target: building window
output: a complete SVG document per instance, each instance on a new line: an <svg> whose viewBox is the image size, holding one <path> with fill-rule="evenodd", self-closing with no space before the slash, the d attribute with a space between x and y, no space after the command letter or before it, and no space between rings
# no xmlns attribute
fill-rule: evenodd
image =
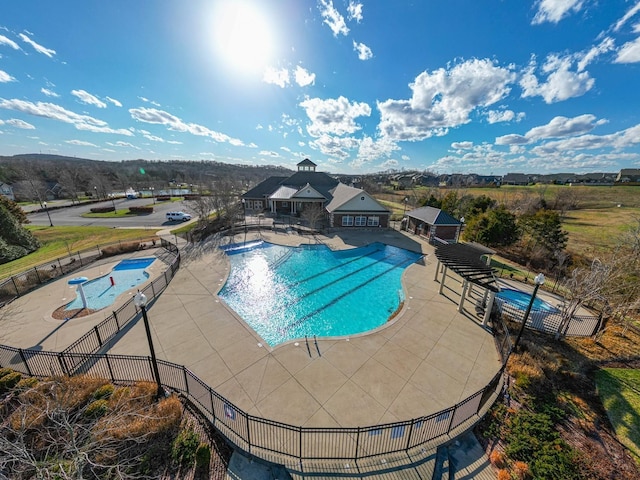
<svg viewBox="0 0 640 480"><path fill-rule="evenodd" d="M355 226L359 227L366 226L367 222L367 217L365 216L359 216L355 217Z"/></svg>
<svg viewBox="0 0 640 480"><path fill-rule="evenodd" d="M282 205L283 207L287 207L289 206L289 202L284 201L283 203L282 201Z"/></svg>
<svg viewBox="0 0 640 480"><path fill-rule="evenodd" d="M353 226L354 218L353 216L346 215L342 217L342 226Z"/></svg>
<svg viewBox="0 0 640 480"><path fill-rule="evenodd" d="M367 217L367 226L374 227L379 225L379 217L377 216Z"/></svg>

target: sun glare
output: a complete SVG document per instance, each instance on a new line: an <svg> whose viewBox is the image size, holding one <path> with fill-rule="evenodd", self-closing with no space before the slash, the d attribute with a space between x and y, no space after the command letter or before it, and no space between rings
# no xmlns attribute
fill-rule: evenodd
<svg viewBox="0 0 640 480"><path fill-rule="evenodd" d="M213 31L216 50L219 57L230 67L243 73L249 73L254 72L261 73L270 61L273 47L273 38L271 28L265 14L261 12L258 6L246 1L228 0L222 0L214 12Z"/></svg>

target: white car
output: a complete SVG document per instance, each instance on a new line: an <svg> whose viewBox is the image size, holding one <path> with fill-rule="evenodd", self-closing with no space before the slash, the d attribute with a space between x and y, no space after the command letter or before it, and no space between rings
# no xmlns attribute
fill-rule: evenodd
<svg viewBox="0 0 640 480"><path fill-rule="evenodd" d="M167 212L166 215L166 219L169 221L181 221L185 222L191 220L191 215L187 213L180 211L176 211L178 212Z"/></svg>

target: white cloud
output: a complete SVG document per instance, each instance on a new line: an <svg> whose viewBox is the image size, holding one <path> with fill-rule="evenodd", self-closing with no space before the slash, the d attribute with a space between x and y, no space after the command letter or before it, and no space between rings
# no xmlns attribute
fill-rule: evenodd
<svg viewBox="0 0 640 480"><path fill-rule="evenodd" d="M491 124L502 122L509 122L514 121L518 122L525 118L525 112L520 112L517 114L511 110L505 109L503 110L490 110L486 112L488 122Z"/></svg>
<svg viewBox="0 0 640 480"><path fill-rule="evenodd" d="M16 79L15 78L4 71L2 70L0 70L0 83L6 83L16 81Z"/></svg>
<svg viewBox="0 0 640 480"><path fill-rule="evenodd" d="M295 80L297 84L301 87L307 86L315 83L315 77L316 77L315 73L311 73L302 67L298 65L294 73Z"/></svg>
<svg viewBox="0 0 640 480"><path fill-rule="evenodd" d="M620 20L616 23L614 27L614 31L618 31L628 20L634 16L639 12L640 12L640 2L637 2L634 6L630 8Z"/></svg>
<svg viewBox="0 0 640 480"><path fill-rule="evenodd" d="M307 127L309 134L315 137L319 137L323 134L343 135L353 133L361 128L356 124L355 119L361 116L370 116L371 112L371 108L368 104L355 102L351 104L348 99L342 96L336 99L330 99L324 100L317 98L308 98L299 104L305 109L305 111L311 122Z"/></svg>
<svg viewBox="0 0 640 480"><path fill-rule="evenodd" d="M319 3L318 7L323 18L323 23L327 24L332 31L334 36L336 37L340 34L345 36L349 33L349 29L346 25L344 18L334 6L332 0L319 0Z"/></svg>
<svg viewBox="0 0 640 480"><path fill-rule="evenodd" d="M596 127L608 123L603 119L597 120L595 116L591 114L584 114L571 118L560 116L554 117L550 122L545 125L538 126L531 129L523 135L515 134L510 134L496 138L495 144L499 145L523 145L551 138L557 138L583 135L591 131Z"/></svg>
<svg viewBox="0 0 640 480"><path fill-rule="evenodd" d="M272 67L268 67L265 71L263 77L263 82L277 85L283 88L290 83L289 73L287 69L283 68L278 70Z"/></svg>
<svg viewBox="0 0 640 480"><path fill-rule="evenodd" d="M186 123L177 117L165 111L149 108L140 108L128 109L133 119L141 122L155 124L160 124L171 130L185 133L189 133L196 136L202 136L210 138L217 142L221 143L225 142L235 146L245 146L241 140L230 137L225 134L211 130L206 127L192 123Z"/></svg>
<svg viewBox="0 0 640 480"><path fill-rule="evenodd" d="M635 63L640 62L640 36L633 41L625 43L620 49L613 63Z"/></svg>
<svg viewBox="0 0 640 480"><path fill-rule="evenodd" d="M614 40L609 37L605 37L598 45L593 47L584 54L582 55L578 55L579 59L577 63L577 67L578 71L582 71L592 62L598 57L606 53L615 49Z"/></svg>
<svg viewBox="0 0 640 480"><path fill-rule="evenodd" d="M45 88L41 88L41 93L45 94L46 96L53 97L59 97L60 95L51 90Z"/></svg>
<svg viewBox="0 0 640 480"><path fill-rule="evenodd" d="M426 71L420 74L410 86L413 94L409 100L388 100L377 103L381 114L379 129L383 136L398 141L414 141L436 136L445 135L450 127L455 127L469 122L471 112L476 109L493 105L507 96L511 90L510 84L516 80L511 67L504 68L497 66L488 59L473 59L458 64L447 70L441 68L430 73Z"/></svg>
<svg viewBox="0 0 640 480"><path fill-rule="evenodd" d="M570 55L563 57L554 54L548 56L546 61L542 68L542 72L547 75L545 83L540 83L535 75L536 65L535 60L531 62L521 77L520 84L523 90L522 97L541 96L547 104L553 103L584 95L587 92L594 86L595 81L586 71L571 71L574 61L574 57Z"/></svg>
<svg viewBox="0 0 640 480"><path fill-rule="evenodd" d="M592 134L579 136L546 143L531 150L534 153L543 154L572 152L577 150L598 149L607 148L620 149L640 146L640 124L634 126L618 132L601 136Z"/></svg>
<svg viewBox="0 0 640 480"><path fill-rule="evenodd" d="M128 142L120 141L118 141L114 143L107 142L106 141L107 145L118 147L127 148L132 148L138 150L140 150L140 148Z"/></svg>
<svg viewBox="0 0 640 480"><path fill-rule="evenodd" d="M56 54L55 50L47 48L35 42L31 38L21 32L19 35L22 41L32 46L37 52L45 55L51 58Z"/></svg>
<svg viewBox="0 0 640 480"><path fill-rule="evenodd" d="M473 142L469 141L465 141L461 142L452 142L451 147L457 150L460 149L471 149L473 146Z"/></svg>
<svg viewBox="0 0 640 480"><path fill-rule="evenodd" d="M108 96L106 96L106 99L111 103L117 107L122 107L122 103L119 101L115 99Z"/></svg>
<svg viewBox="0 0 640 480"><path fill-rule="evenodd" d="M368 46L363 43L360 43L353 41L353 46L354 50L358 52L358 58L361 60L367 60L373 57L373 55L372 51Z"/></svg>
<svg viewBox="0 0 640 480"><path fill-rule="evenodd" d="M84 90L71 90L71 94L75 96L80 102L84 104L93 105L99 108L106 108L106 103L102 101L95 96L89 93Z"/></svg>
<svg viewBox="0 0 640 480"><path fill-rule="evenodd" d="M357 3L352 0L350 0L348 7L347 6L348 18L350 20L354 20L359 24L363 19L363 12L362 14L363 7L363 3Z"/></svg>
<svg viewBox="0 0 640 480"><path fill-rule="evenodd" d="M65 141L65 143L79 146L83 146L98 147L98 146L90 142L78 140L69 140Z"/></svg>
<svg viewBox="0 0 640 480"><path fill-rule="evenodd" d="M347 159L350 155L349 151L359 147L359 141L352 137L343 137L333 136L325 133L318 136L313 141L309 142L309 146L320 151L324 155L328 157L333 157L341 159Z"/></svg>
<svg viewBox="0 0 640 480"><path fill-rule="evenodd" d="M6 45L16 50L21 50L20 46L17 43L3 35L0 35L0 45Z"/></svg>
<svg viewBox="0 0 640 480"><path fill-rule="evenodd" d="M281 155L277 152L265 150L263 150L259 152L258 155L263 156L267 156L275 158L279 158L280 156Z"/></svg>
<svg viewBox="0 0 640 480"><path fill-rule="evenodd" d="M30 130L35 129L35 126L24 121L19 119L10 119L5 121L6 124L11 125L17 128L26 129Z"/></svg>
<svg viewBox="0 0 640 480"><path fill-rule="evenodd" d="M387 138L380 138L374 141L370 136L365 136L360 142L357 158L361 161L366 162L370 162L382 157L388 157L395 151L400 149L395 142L392 141Z"/></svg>
<svg viewBox="0 0 640 480"><path fill-rule="evenodd" d="M139 96L138 97L139 99L146 103L149 103L157 107L158 107L162 106L158 103L159 102L153 101L145 97Z"/></svg>
<svg viewBox="0 0 640 480"><path fill-rule="evenodd" d="M143 136L149 140L157 142L164 143L165 141L163 138L149 134L148 133L143 135Z"/></svg>
<svg viewBox="0 0 640 480"><path fill-rule="evenodd" d="M538 10L532 21L532 24L540 24L546 22L557 23L568 15L573 12L578 12L582 7L585 1L581 0L539 0L537 4Z"/></svg>
<svg viewBox="0 0 640 480"><path fill-rule="evenodd" d="M65 109L58 105L45 102L32 102L16 99L7 100L0 98L0 108L17 111L28 114L40 117L47 118L71 124L78 130L90 131L100 133L110 133L128 136L133 136L133 133L126 129L111 129L106 122L87 115L81 115Z"/></svg>
<svg viewBox="0 0 640 480"><path fill-rule="evenodd" d="M388 159L390 160L387 160L381 164L380 163L380 168L383 170L387 170L396 169L400 166L398 161L393 159Z"/></svg>

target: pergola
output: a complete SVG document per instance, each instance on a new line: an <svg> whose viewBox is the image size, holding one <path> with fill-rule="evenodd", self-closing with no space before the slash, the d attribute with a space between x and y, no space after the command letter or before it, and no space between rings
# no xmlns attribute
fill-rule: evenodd
<svg viewBox="0 0 640 480"><path fill-rule="evenodd" d="M442 294L448 268L463 278L463 289L458 309L461 313L470 284L477 285L484 289L484 294L482 304L486 305L484 314L483 325L487 325L496 293L500 291L493 268L489 266L491 256L496 252L477 243L456 243L452 244L443 243L436 245L435 254L438 261L434 280L438 281L438 273L442 268L442 277L440 281L439 293Z"/></svg>

